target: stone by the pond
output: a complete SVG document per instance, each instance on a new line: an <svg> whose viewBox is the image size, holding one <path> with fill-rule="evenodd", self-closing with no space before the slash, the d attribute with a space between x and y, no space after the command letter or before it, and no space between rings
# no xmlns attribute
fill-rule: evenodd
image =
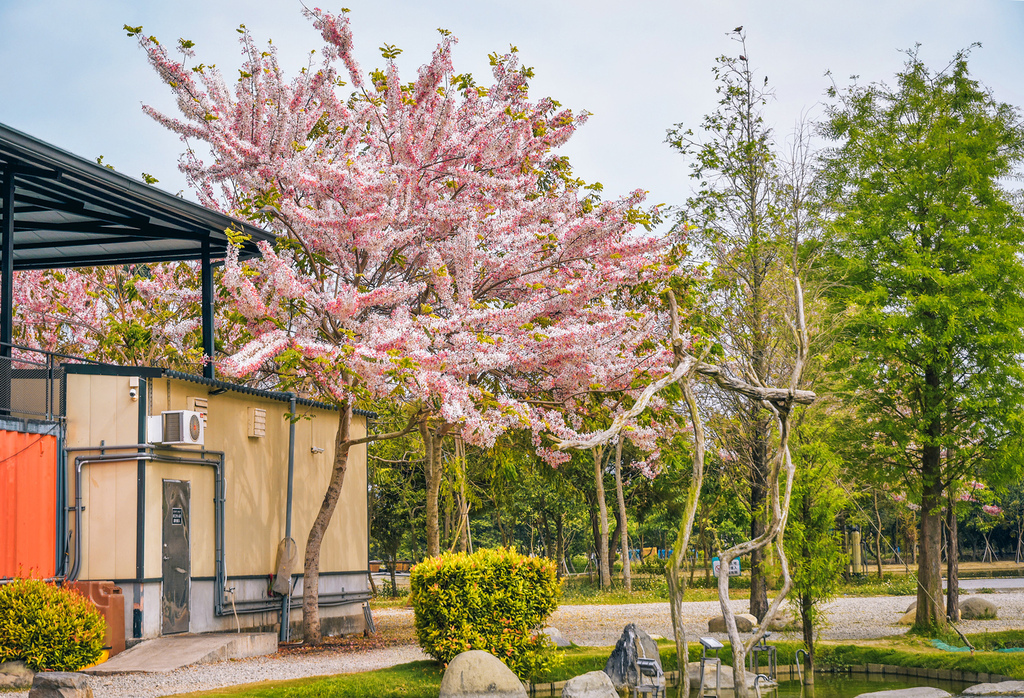
<svg viewBox="0 0 1024 698"><path fill-rule="evenodd" d="M750 614L735 614L737 629L740 632L750 632L758 623L757 618ZM724 615L715 617L709 620L708 626L709 632L717 632L722 633L727 632L725 619Z"/></svg>
<svg viewBox="0 0 1024 698"><path fill-rule="evenodd" d="M782 612L769 624L769 630L774 631L783 631L792 629L796 629L797 621L794 615L788 612Z"/></svg>
<svg viewBox="0 0 1024 698"><path fill-rule="evenodd" d="M35 672L28 668L23 660L14 660L0 663L0 688L29 688L32 684Z"/></svg>
<svg viewBox="0 0 1024 698"><path fill-rule="evenodd" d="M863 693L854 698L946 698L952 695L941 689L923 686L903 689Z"/></svg>
<svg viewBox="0 0 1024 698"><path fill-rule="evenodd" d="M564 647L568 647L572 644L567 640L564 637L558 629L551 626L543 628L541 632L549 637L555 646L560 648Z"/></svg>
<svg viewBox="0 0 1024 698"><path fill-rule="evenodd" d="M68 672L40 672L35 675L28 698L93 698L93 693L87 683L87 679L84 674Z"/></svg>
<svg viewBox="0 0 1024 698"><path fill-rule="evenodd" d="M722 667L720 689L725 690L733 690L735 686L734 675L732 667L724 665ZM707 665L705 669L705 692L710 694L714 691L717 679L717 667L713 665ZM699 662L690 662L688 670L691 688L695 690L699 689L700 683L700 669ZM756 674L745 671L745 681L749 689L753 689ZM762 681L762 688L767 685Z"/></svg>
<svg viewBox="0 0 1024 698"><path fill-rule="evenodd" d="M995 619L997 616L997 607L989 601L983 598L975 596L971 596L960 602L961 620Z"/></svg>
<svg viewBox="0 0 1024 698"><path fill-rule="evenodd" d="M632 623L626 626L606 664L604 671L609 677L616 690L638 686L641 678L637 670L636 661L639 656L656 660L659 677L643 677L643 684L653 684L665 688L665 682L657 644L639 625ZM642 652L636 648L639 641Z"/></svg>
<svg viewBox="0 0 1024 698"><path fill-rule="evenodd" d="M507 666L494 656L482 650L471 650L460 654L452 659L445 671L441 682L439 698L527 698L527 693L521 681Z"/></svg>
<svg viewBox="0 0 1024 698"><path fill-rule="evenodd" d="M969 687L963 691L963 695L995 696L1000 695L1024 695L1024 681L1005 681L994 683L982 683Z"/></svg>
<svg viewBox="0 0 1024 698"><path fill-rule="evenodd" d="M575 677L567 682L561 694L562 698L619 698L611 679L604 671L594 671Z"/></svg>

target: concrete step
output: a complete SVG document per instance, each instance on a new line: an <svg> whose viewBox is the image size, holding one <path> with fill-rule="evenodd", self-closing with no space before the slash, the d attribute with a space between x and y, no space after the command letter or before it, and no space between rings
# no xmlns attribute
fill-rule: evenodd
<svg viewBox="0 0 1024 698"><path fill-rule="evenodd" d="M101 664L82 671L87 674L98 675L168 672L191 664L210 663L223 660L267 655L277 652L277 633L218 633L214 634L178 635L168 636L147 640L115 656Z"/></svg>

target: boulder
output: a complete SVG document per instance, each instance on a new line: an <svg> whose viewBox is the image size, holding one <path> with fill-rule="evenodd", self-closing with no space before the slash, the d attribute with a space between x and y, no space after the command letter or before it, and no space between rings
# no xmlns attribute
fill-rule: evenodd
<svg viewBox="0 0 1024 698"><path fill-rule="evenodd" d="M1024 681L1006 681L995 683L983 683L968 687L963 692L964 695L992 696L1007 695L1014 696L1024 695Z"/></svg>
<svg viewBox="0 0 1024 698"><path fill-rule="evenodd" d="M781 612L769 625L769 630L774 631L785 631L798 629L798 621L792 613L788 612Z"/></svg>
<svg viewBox="0 0 1024 698"><path fill-rule="evenodd" d="M657 661L658 677L642 677L644 684L652 684L660 686L663 691L666 685L657 644L639 625L632 623L626 626L606 664L604 671L609 677L616 690L635 687L641 684L641 678L635 663L640 656Z"/></svg>
<svg viewBox="0 0 1024 698"><path fill-rule="evenodd" d="M914 625L916 618L916 609L906 612L897 622L897 624L904 625Z"/></svg>
<svg viewBox="0 0 1024 698"><path fill-rule="evenodd" d="M560 648L568 647L572 644L567 640L564 637L558 629L554 627L549 626L543 628L541 632L551 640L555 646Z"/></svg>
<svg viewBox="0 0 1024 698"><path fill-rule="evenodd" d="M565 685L561 694L562 698L620 698L611 680L604 671L593 671L570 679Z"/></svg>
<svg viewBox="0 0 1024 698"><path fill-rule="evenodd" d="M87 682L87 678L84 674L68 672L40 672L35 675L31 689L28 694L29 698L93 698L93 693Z"/></svg>
<svg viewBox="0 0 1024 698"><path fill-rule="evenodd" d="M915 599L907 608L906 613L915 612L917 607L918 603ZM943 612L945 612L945 597L943 597L941 601L941 605L943 609Z"/></svg>
<svg viewBox="0 0 1024 698"><path fill-rule="evenodd" d="M494 656L482 650L471 650L455 656L446 668L441 682L439 698L527 698L527 693L521 681L507 666Z"/></svg>
<svg viewBox="0 0 1024 698"><path fill-rule="evenodd" d="M959 606L962 620L982 620L995 619L997 616L997 607L989 601L981 597L973 596L962 600Z"/></svg>
<svg viewBox="0 0 1024 698"><path fill-rule="evenodd" d="M754 627L758 624L757 618L750 614L735 614L737 629L740 632L751 632ZM709 632L716 632L723 633L727 632L725 619L724 615L710 619L708 626Z"/></svg>
<svg viewBox="0 0 1024 698"><path fill-rule="evenodd" d="M0 663L0 689L13 688L17 688L26 689L31 687L35 673L27 667L23 660L14 660Z"/></svg>
<svg viewBox="0 0 1024 698"><path fill-rule="evenodd" d="M888 690L864 693L857 696L855 698L947 698L952 695L941 689L923 686L910 688L894 690Z"/></svg>

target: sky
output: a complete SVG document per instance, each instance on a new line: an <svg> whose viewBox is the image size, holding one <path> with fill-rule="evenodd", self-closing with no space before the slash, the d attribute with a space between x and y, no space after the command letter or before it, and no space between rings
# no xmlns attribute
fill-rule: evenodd
<svg viewBox="0 0 1024 698"><path fill-rule="evenodd" d="M460 39L453 56L456 72L472 72L483 85L490 81L487 54L517 46L524 64L535 67L531 97L551 96L572 109L593 113L564 149L582 178L603 183L608 198L640 188L649 192L648 203L682 204L692 190L686 159L665 145L666 130L678 122L696 128L717 103L711 70L716 56L741 52L729 32L742 25L747 33L747 57L758 75L767 77L775 95L765 115L783 141L798 119L820 117L830 82L846 87L855 74L861 83L891 80L906 59L901 51L921 43L920 56L933 69L942 69L957 50L979 42L970 59L971 71L1001 101L1024 106L1024 0L634 0L627 2L560 0L342 0L351 12L356 56L365 72L385 64L378 48L386 43L404 50L397 62L403 80L412 80L438 41L437 27L450 30ZM230 76L241 62L236 26L244 22L258 41L274 40L285 68L295 73L321 41L296 0L0 0L0 122L86 158L98 157L134 178L148 173L160 179L158 186L176 194L187 186L176 165L183 144L140 110L143 103L173 114L170 92L146 63L143 52L121 27L138 25L165 43L185 38L196 42L196 61L215 64ZM343 5L318 5L337 12Z"/></svg>

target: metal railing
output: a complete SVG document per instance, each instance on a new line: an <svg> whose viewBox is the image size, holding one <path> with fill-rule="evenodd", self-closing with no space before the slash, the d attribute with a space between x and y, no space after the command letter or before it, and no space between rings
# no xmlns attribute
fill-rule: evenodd
<svg viewBox="0 0 1024 698"><path fill-rule="evenodd" d="M15 345L0 344L0 416L28 419L58 420L64 417L66 390L64 363L97 363L87 359Z"/></svg>

